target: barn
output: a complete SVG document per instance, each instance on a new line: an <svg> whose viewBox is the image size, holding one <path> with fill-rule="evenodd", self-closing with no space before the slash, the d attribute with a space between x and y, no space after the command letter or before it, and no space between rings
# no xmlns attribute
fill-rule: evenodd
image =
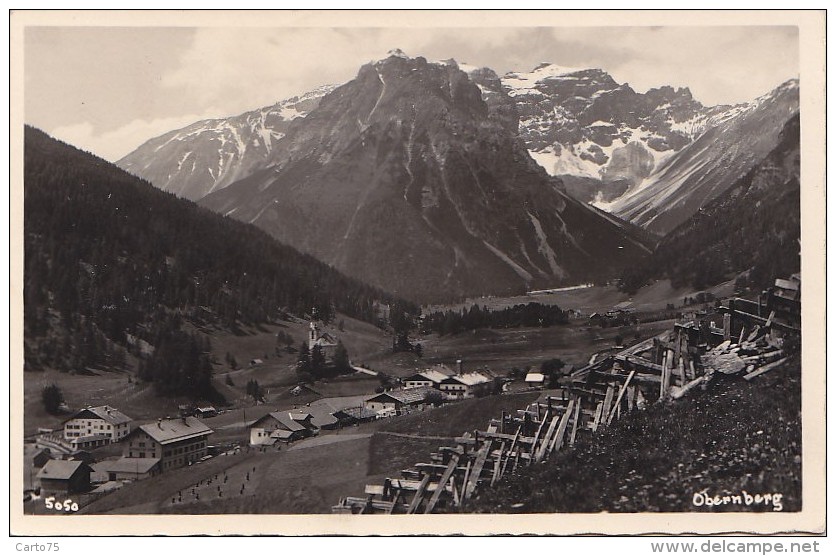
<svg viewBox="0 0 836 556"><path fill-rule="evenodd" d="M81 461L55 460L49 460L39 472L37 476L43 491L47 492L72 494L89 491L91 468L85 463Z"/></svg>

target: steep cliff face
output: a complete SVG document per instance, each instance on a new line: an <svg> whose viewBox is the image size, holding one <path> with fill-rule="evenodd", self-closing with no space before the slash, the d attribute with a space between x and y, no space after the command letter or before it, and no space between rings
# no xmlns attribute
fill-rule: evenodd
<svg viewBox="0 0 836 556"><path fill-rule="evenodd" d="M607 183L622 181L633 187L712 124L712 119L729 107L707 108L692 98L688 88L675 89L667 86L637 94L628 84L619 84L603 70L569 68L548 64L542 64L529 73L508 73L502 79L502 86L516 102L520 115L520 133L533 157L552 175L588 178L584 183L600 189L607 189ZM595 198L594 191L586 197Z"/></svg>
<svg viewBox="0 0 836 556"><path fill-rule="evenodd" d="M291 122L304 116L319 104L320 99L335 87L323 86L303 95L279 102L274 105L251 111L234 117L200 121L181 129L173 131L148 141L116 163L121 168L147 180L159 188L192 200L196 200L262 168L286 133Z"/></svg>
<svg viewBox="0 0 836 556"><path fill-rule="evenodd" d="M738 109L708 129L692 143L684 148L642 183L632 188L608 207L613 213L650 231L662 235L668 233L729 189L738 180L763 160L780 143L784 127L799 111L798 80L790 80L769 93Z"/></svg>
<svg viewBox="0 0 836 556"><path fill-rule="evenodd" d="M535 284L565 283L605 275L645 248L626 227L573 199L532 160L517 133L517 105L504 91L491 71L465 73L454 62L432 63L397 52L384 60L363 66L355 79L331 92L306 118L295 121L270 159L271 166L201 200L209 208L262 227L271 234L359 278L412 298L431 299L450 295L516 292Z"/></svg>

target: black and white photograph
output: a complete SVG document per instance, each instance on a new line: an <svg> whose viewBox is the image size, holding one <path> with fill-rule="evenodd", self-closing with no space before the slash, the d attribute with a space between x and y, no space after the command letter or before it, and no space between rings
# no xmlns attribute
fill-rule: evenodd
<svg viewBox="0 0 836 556"><path fill-rule="evenodd" d="M824 11L665 12L297 11L20 11L10 12L11 158L12 258L10 507L16 531L46 534L309 534L792 533L824 533L824 314Z"/></svg>

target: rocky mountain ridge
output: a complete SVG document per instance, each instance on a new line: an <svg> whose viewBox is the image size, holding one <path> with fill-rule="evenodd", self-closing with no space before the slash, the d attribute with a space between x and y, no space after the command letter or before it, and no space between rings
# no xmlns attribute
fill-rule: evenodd
<svg viewBox="0 0 836 556"><path fill-rule="evenodd" d="M479 72L471 78L453 62L431 63L424 59L393 56L361 67L356 78L323 97L317 108L291 125L280 149L274 150L262 170L199 201L212 210L258 225L274 236L362 280L413 298L428 299L442 295L482 294L523 291L534 284L558 284L602 277L647 248L632 229L573 199L532 160L517 133L516 107L492 72ZM609 265L596 263L604 257Z"/></svg>

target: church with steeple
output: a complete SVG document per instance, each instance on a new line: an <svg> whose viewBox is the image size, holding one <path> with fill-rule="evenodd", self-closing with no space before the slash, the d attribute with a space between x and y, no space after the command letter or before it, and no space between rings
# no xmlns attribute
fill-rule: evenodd
<svg viewBox="0 0 836 556"><path fill-rule="evenodd" d="M327 332L322 330L316 320L311 320L309 328L308 343L309 350L313 350L314 346L318 346L326 358L333 356L335 348L337 347L338 342L336 338Z"/></svg>

